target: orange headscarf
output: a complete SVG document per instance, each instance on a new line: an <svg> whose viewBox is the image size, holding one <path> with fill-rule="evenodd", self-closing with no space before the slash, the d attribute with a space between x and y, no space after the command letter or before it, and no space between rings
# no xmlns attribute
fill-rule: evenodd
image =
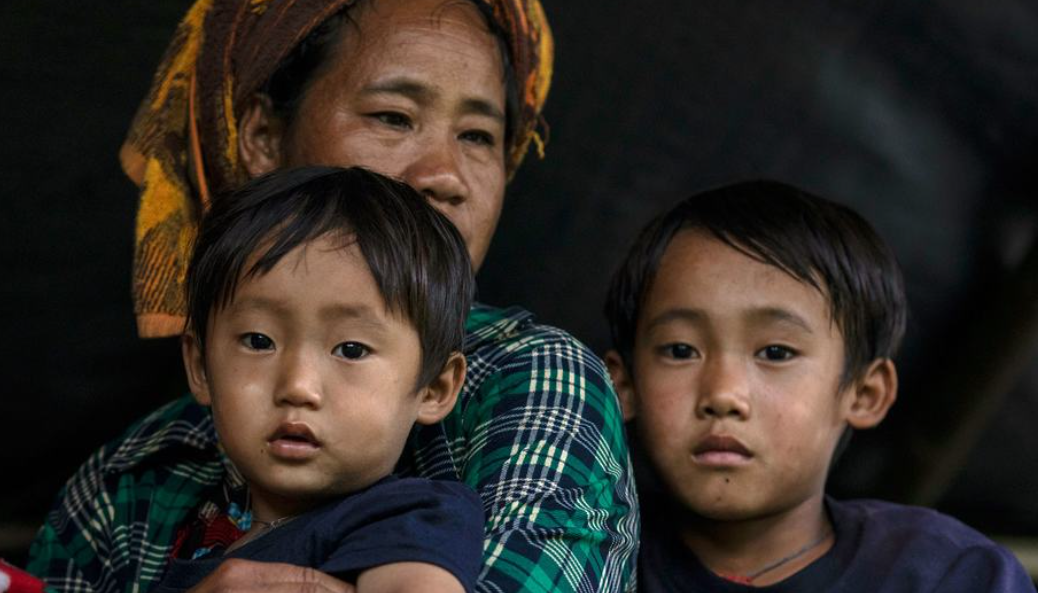
<svg viewBox="0 0 1038 593"><path fill-rule="evenodd" d="M137 218L133 292L139 333L142 337L176 336L183 331L186 312L184 280L201 213L205 211L211 194L231 189L247 180L237 154L237 118L249 98L262 87L292 49L320 23L356 0L196 0L179 26L161 62L148 95L139 108L120 153L123 170L140 188L140 204ZM517 128L505 158L509 176L520 165L531 141L543 155L543 143L537 132L552 73L553 40L540 0L475 0L487 3L507 38L511 62L519 88L519 116Z"/></svg>

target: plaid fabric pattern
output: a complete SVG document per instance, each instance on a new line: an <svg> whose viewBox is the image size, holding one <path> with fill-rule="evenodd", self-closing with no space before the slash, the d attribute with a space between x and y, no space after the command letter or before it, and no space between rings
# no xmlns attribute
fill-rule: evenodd
<svg viewBox="0 0 1038 593"><path fill-rule="evenodd" d="M487 518L483 568L476 590L488 593L512 591L581 592L633 590L638 527L637 503L619 406L600 359L563 331L533 323L532 315L518 308L503 310L477 305L470 314L465 348L470 370L456 409L441 424L414 431L400 468L402 473L463 481L480 492ZM219 450L209 411L185 397L156 411L91 457L69 481L32 545L29 570L45 579L51 589L76 592L146 592L161 579L179 527L213 504L226 512L231 502L227 494L240 486L240 478Z"/></svg>

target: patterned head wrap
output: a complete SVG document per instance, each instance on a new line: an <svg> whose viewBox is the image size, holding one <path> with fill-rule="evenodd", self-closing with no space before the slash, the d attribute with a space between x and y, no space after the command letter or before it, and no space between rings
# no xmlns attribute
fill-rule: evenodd
<svg viewBox="0 0 1038 593"><path fill-rule="evenodd" d="M139 108L120 153L123 170L141 188L137 223L133 293L139 333L142 337L176 336L183 331L186 312L184 280L200 215L206 210L211 195L235 187L247 180L237 154L237 117L252 95L261 89L292 49L326 19L356 0L196 0L179 26L161 62L149 92ZM506 151L506 167L510 177L519 165L532 141L543 157L543 143L536 130L543 124L540 113L550 87L554 42L539 0L473 0L488 4L498 25L505 32L511 64L518 87L518 123Z"/></svg>

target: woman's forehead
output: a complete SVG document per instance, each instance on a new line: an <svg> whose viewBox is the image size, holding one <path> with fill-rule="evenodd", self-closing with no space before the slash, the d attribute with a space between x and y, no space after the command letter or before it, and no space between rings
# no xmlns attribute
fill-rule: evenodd
<svg viewBox="0 0 1038 593"><path fill-rule="evenodd" d="M505 97L503 63L500 48L475 5L470 0L376 0L362 3L351 16L343 36L324 71L339 92L375 93L406 89L407 99L436 94L438 98L489 104L490 108L503 114Z"/></svg>
<svg viewBox="0 0 1038 593"><path fill-rule="evenodd" d="M463 44L479 43L483 46L494 39L484 17L473 0L367 0L358 3L349 13L349 33L355 35L362 48L368 44L383 45L390 36L405 39L417 33L438 37L446 37Z"/></svg>
<svg viewBox="0 0 1038 593"><path fill-rule="evenodd" d="M367 15L367 18L379 18L397 22L401 22L412 19L422 21L431 20L435 23L442 20L466 20L472 18L478 23L483 24L483 29L488 30L476 3L482 0L360 0L354 4L350 10L352 15Z"/></svg>

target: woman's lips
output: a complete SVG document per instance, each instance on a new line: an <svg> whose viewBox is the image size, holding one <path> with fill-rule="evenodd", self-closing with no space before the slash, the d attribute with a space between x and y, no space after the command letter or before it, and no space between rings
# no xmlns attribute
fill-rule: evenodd
<svg viewBox="0 0 1038 593"><path fill-rule="evenodd" d="M316 454L322 445L308 425L300 422L287 422L280 424L268 439L269 451L275 457L286 460L305 460Z"/></svg>
<svg viewBox="0 0 1038 593"><path fill-rule="evenodd" d="M710 435L702 440L693 451L693 460L699 465L718 468L740 466L747 464L754 456L752 452L736 438L725 435Z"/></svg>

